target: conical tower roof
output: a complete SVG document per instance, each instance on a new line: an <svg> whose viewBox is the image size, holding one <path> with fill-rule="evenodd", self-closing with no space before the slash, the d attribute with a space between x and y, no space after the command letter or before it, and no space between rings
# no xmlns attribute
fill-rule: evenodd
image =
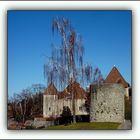
<svg viewBox="0 0 140 140"><path fill-rule="evenodd" d="M123 77L117 68L114 66L108 75L105 80L105 83L118 83L123 85L125 89L126 88L130 86L129 85Z"/></svg>
<svg viewBox="0 0 140 140"><path fill-rule="evenodd" d="M45 91L44 94L47 95L57 95L57 90L54 84L53 83L49 84L49 85Z"/></svg>

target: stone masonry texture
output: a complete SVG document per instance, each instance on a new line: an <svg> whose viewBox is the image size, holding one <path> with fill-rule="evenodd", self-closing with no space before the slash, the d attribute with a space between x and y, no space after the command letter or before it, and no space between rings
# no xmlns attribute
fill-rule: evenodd
<svg viewBox="0 0 140 140"><path fill-rule="evenodd" d="M96 87L91 93L91 98L90 115L90 122L117 122L122 123L124 120L124 97L125 91L124 87L120 84L104 84L100 86L96 86Z"/></svg>

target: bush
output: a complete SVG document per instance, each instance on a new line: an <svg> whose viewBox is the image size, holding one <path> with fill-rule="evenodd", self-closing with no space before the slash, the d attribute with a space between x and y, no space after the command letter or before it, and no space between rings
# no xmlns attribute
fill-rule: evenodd
<svg viewBox="0 0 140 140"><path fill-rule="evenodd" d="M32 126L26 126L26 129L33 129L35 128L31 125Z"/></svg>
<svg viewBox="0 0 140 140"><path fill-rule="evenodd" d="M22 122L22 116L20 115L16 115L15 117L15 121L20 122Z"/></svg>

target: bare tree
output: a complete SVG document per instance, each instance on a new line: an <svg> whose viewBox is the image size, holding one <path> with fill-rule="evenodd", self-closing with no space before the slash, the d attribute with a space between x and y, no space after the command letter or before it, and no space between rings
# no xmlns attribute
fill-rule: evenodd
<svg viewBox="0 0 140 140"><path fill-rule="evenodd" d="M74 28L72 26L69 20L64 18L58 18L58 17L53 19L52 25L52 29L53 37L57 32L56 36L60 37L60 45L56 47L53 42L51 46L52 51L50 57L47 56L48 60L46 64L44 66L44 75L47 80L48 85L52 83L56 85L56 87L64 88L67 84L71 85L75 81L80 82L81 86L82 85L89 83L94 80L93 79L94 75L92 66L88 64L84 64L83 58L84 54L84 47L82 41L82 36L76 32ZM77 122L76 121L75 108L75 94L73 89L72 90L72 97L73 107L72 105L73 111L73 123ZM71 87L72 89L74 87L72 85Z"/></svg>
<svg viewBox="0 0 140 140"><path fill-rule="evenodd" d="M36 115L41 115L43 112L43 91L45 90L45 86L40 84L35 84L25 89L18 93L14 93L13 96L8 99L8 117L12 117L16 120L14 121L22 121L23 123L27 120L25 119L31 119Z"/></svg>
<svg viewBox="0 0 140 140"><path fill-rule="evenodd" d="M22 90L23 91L19 94L18 95L19 101L21 112L22 117L23 121L23 123L25 122L26 118L31 118L32 115L40 114L44 112L42 112L43 104L43 99L41 91L45 90L44 89L44 85L43 87L41 84L35 84L30 87L26 89Z"/></svg>
<svg viewBox="0 0 140 140"><path fill-rule="evenodd" d="M13 114L10 114L14 117L12 118L16 118L17 110L17 102L18 104L17 94L15 92L13 96L9 98L8 103L8 104L11 108L11 113Z"/></svg>
<svg viewBox="0 0 140 140"><path fill-rule="evenodd" d="M18 104L19 102L20 111L22 118L23 124L25 122L26 118L27 106L30 96L30 94L28 90L21 90L23 91L19 94L17 94Z"/></svg>

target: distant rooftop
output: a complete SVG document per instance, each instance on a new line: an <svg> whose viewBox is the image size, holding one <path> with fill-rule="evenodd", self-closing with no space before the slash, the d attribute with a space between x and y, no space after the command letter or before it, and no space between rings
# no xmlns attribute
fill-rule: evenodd
<svg viewBox="0 0 140 140"><path fill-rule="evenodd" d="M80 88L80 84L76 82L73 82L70 86L70 83L64 90L60 92L58 91L57 90L54 84L50 84L46 90L45 89L44 95L58 95L59 100L60 99L65 98L69 97L67 98L72 98L72 89L75 95L75 98L78 99L86 98L86 94L85 90L81 87Z"/></svg>

